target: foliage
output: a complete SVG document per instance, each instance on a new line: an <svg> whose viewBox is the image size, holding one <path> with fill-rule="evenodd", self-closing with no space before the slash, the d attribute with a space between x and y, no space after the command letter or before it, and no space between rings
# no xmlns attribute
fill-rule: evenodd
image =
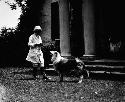
<svg viewBox="0 0 125 102"><path fill-rule="evenodd" d="M17 30L20 31L27 32L31 32L34 26L39 24L40 23L39 19L42 15L42 11L43 3L46 1L44 0L36 0L38 1L34 0L14 0L13 2L7 1L4 2L7 3L10 7L12 10L16 10L18 6L19 8L20 6L22 13L23 14L21 14L19 19L20 21L18 24Z"/></svg>
<svg viewBox="0 0 125 102"><path fill-rule="evenodd" d="M40 24L40 19L43 15L42 16L42 12L43 2L44 4L45 0L14 0L14 2L9 1L6 2L10 7L12 10L16 10L18 8L16 7L21 7L21 12L22 14L20 15L19 22L16 29L3 27L1 30L0 35L0 48L1 46L0 55L0 62L6 65L9 64L15 65L24 64L24 63L26 60L25 59L27 55L29 48L27 44L29 37L33 32L32 31L34 26ZM53 44L52 42L50 43L44 44L44 50L52 49L53 48Z"/></svg>
<svg viewBox="0 0 125 102"><path fill-rule="evenodd" d="M9 5L11 9L12 10L16 10L18 8L16 7L21 7L22 11L28 6L26 6L27 4L27 0L14 0L13 2L7 1L4 2Z"/></svg>
<svg viewBox="0 0 125 102"><path fill-rule="evenodd" d="M14 34L15 33L15 29L13 28L9 28L3 27L2 29L1 27L0 36L0 37L5 38L8 36L10 36Z"/></svg>
<svg viewBox="0 0 125 102"><path fill-rule="evenodd" d="M43 43L42 49L45 53L45 51L55 50L56 49L55 42L56 41L48 41L45 43Z"/></svg>
<svg viewBox="0 0 125 102"><path fill-rule="evenodd" d="M31 32L33 28L35 25L39 25L40 23L40 21L39 20L42 15L41 11L42 9L43 4L42 6L43 2L44 4L44 0L37 0L37 3L36 0L27 0L26 2L26 6L21 5L20 1L18 4L20 4L20 5L22 9L22 13L20 17L20 21L18 25L18 30L21 30L25 32ZM20 0L15 0L18 1Z"/></svg>

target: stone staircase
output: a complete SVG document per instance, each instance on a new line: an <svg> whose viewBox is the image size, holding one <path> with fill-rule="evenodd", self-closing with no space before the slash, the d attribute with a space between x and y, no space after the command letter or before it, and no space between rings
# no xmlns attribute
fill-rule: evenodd
<svg viewBox="0 0 125 102"><path fill-rule="evenodd" d="M116 74L121 74L125 75L125 60L116 60L112 59L114 60L104 59L101 59L97 60L83 60L85 64L86 69L91 73L101 73ZM49 68L47 69L46 70L47 73L50 73L57 74L55 70L54 69L52 64L49 64Z"/></svg>
<svg viewBox="0 0 125 102"><path fill-rule="evenodd" d="M86 68L91 72L96 73L112 73L121 74L125 74L125 60L114 60L104 59L100 59L100 60L86 61L84 61L85 63Z"/></svg>

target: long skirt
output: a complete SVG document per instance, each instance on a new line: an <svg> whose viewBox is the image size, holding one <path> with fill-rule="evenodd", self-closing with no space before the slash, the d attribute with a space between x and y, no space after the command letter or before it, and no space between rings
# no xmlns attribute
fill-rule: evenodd
<svg viewBox="0 0 125 102"><path fill-rule="evenodd" d="M30 49L28 54L26 60L31 62L34 63L40 63L42 68L43 66L44 68L44 63L43 52L41 50L35 49Z"/></svg>

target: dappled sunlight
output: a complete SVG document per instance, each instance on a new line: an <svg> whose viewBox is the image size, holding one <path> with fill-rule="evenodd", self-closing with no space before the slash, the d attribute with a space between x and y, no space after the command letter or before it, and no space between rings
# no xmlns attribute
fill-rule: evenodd
<svg viewBox="0 0 125 102"><path fill-rule="evenodd" d="M4 86L0 84L0 102L5 102L5 100L7 100L6 94L6 90L5 86Z"/></svg>

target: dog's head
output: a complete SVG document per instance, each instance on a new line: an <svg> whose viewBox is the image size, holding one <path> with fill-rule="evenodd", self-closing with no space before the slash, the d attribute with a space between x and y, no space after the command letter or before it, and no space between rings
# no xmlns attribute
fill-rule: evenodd
<svg viewBox="0 0 125 102"><path fill-rule="evenodd" d="M51 60L54 64L54 62L59 62L61 59L62 58L59 52L55 51L50 51L51 55L52 55Z"/></svg>

